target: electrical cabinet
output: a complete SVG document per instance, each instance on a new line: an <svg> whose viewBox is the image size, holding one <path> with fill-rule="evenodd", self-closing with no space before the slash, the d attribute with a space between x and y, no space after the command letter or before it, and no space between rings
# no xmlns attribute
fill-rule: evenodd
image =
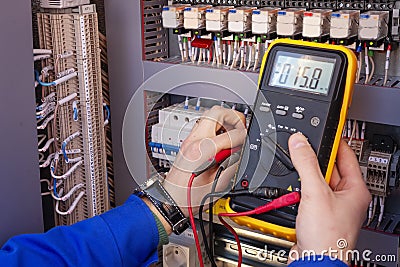
<svg viewBox="0 0 400 267"><path fill-rule="evenodd" d="M250 7L257 16L261 13L256 8L279 8L284 12L288 10L309 10L317 9L319 13L336 19L338 24L327 25L327 19L313 20L313 26L323 30L312 32L323 32L323 38L311 37L312 41L325 41L357 48L360 44L356 43L357 33L352 27L358 22L360 14L367 12L361 19L365 19L376 11L383 19L390 12L390 21L382 20L390 29L392 48L387 76L384 80L386 52L387 44L382 49L384 40L379 38L380 29L371 29L375 34L376 39L367 44L361 43L361 50L367 45L375 60L375 73L369 77L362 66L349 114L349 121L367 122L368 140L375 140L375 135L391 136L395 143L400 144L400 119L395 109L400 99L400 83L398 37L398 11L400 3L395 1L232 1L140 1L136 2L121 0L117 5L106 2L106 18L108 34L110 64L111 98L113 109L113 138L118 147L114 148L117 199L120 204L129 196L136 184L146 180L154 170L153 165L159 163L151 157L151 150L148 146L149 140L149 123L146 119L149 112L158 113L148 108L149 99L158 93L169 96L169 102L160 98L160 109L174 103L184 100L185 96L196 97L205 97L240 105L252 106L256 95L259 68L249 59L255 55L257 41L263 43L276 35L253 37L247 32L237 33L239 55L241 42L246 42L253 55L245 59L244 66L235 65L229 69L211 55L204 55L201 60L190 60L194 51L185 50L186 44L201 35L201 39L210 39L199 47L207 49L221 37L221 43L233 44L236 40L224 31L213 32L214 40L205 29L186 29L183 27L163 28L162 12L164 6L175 4L189 5L202 4L217 6ZM397 227L400 210L395 203L400 203L398 196L399 189L396 186L386 200L387 204L383 227L374 222L363 229L358 246L381 252L386 251L398 254L399 230L390 231L389 227ZM333 32L341 31L347 27L348 36L340 35L327 41L325 33L329 32L329 26L334 27ZM386 262L381 266L397 266L397 262ZM313 16L312 12L302 12L302 16ZM373 241L378 237L382 242L377 244ZM309 24L310 18L306 18L304 27ZM298 38L298 32L291 37ZM278 17L286 14L278 12ZM345 19L352 13L350 20ZM338 27L341 22L344 28ZM320 25L314 21L322 21ZM184 16L181 11L179 18ZM262 50L263 44L257 49ZM183 25L175 22L173 25Z"/></svg>

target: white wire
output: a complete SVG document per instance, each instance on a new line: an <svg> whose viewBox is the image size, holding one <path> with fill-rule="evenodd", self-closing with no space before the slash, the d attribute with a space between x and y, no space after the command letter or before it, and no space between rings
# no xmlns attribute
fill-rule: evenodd
<svg viewBox="0 0 400 267"><path fill-rule="evenodd" d="M375 70L375 64L374 60L372 56L370 56L368 57L371 64L371 71L369 76L368 83L372 80Z"/></svg>
<svg viewBox="0 0 400 267"><path fill-rule="evenodd" d="M46 138L46 135L40 134L42 135L37 135L39 136L37 137L41 139L38 141L38 146L39 146L43 143Z"/></svg>
<svg viewBox="0 0 400 267"><path fill-rule="evenodd" d="M55 210L59 215L65 216L71 214L76 207L80 200L85 194L84 190L83 192L82 190L80 193L74 201L72 205L70 207L66 212L63 212L59 210L59 201L56 201L56 205ZM63 189L61 189L60 192L61 194L63 191Z"/></svg>
<svg viewBox="0 0 400 267"><path fill-rule="evenodd" d="M68 163L71 164L78 162L84 159L81 157L76 157L78 158L73 158L68 160Z"/></svg>
<svg viewBox="0 0 400 267"><path fill-rule="evenodd" d="M369 68L368 50L368 47L365 47L365 56L364 54L365 60L365 73L366 77L365 78L365 82L363 83L368 84L369 80L370 69Z"/></svg>
<svg viewBox="0 0 400 267"><path fill-rule="evenodd" d="M385 203L385 198L382 196L380 196L379 199L380 207L380 211L378 219L378 222L377 226L379 227L381 222L382 222L383 217L384 213Z"/></svg>
<svg viewBox="0 0 400 267"><path fill-rule="evenodd" d="M64 98L59 100L58 103L60 105L62 105L76 98L77 97L77 93L73 93Z"/></svg>
<svg viewBox="0 0 400 267"><path fill-rule="evenodd" d="M257 66L258 67L260 56L260 50L261 46L260 42L257 42L256 47L255 60L254 64L253 71L256 71Z"/></svg>
<svg viewBox="0 0 400 267"><path fill-rule="evenodd" d="M198 61L198 65L201 63L203 54L203 48L200 48L199 51Z"/></svg>
<svg viewBox="0 0 400 267"><path fill-rule="evenodd" d="M222 43L222 62L225 66L226 62L226 51L227 53L226 48L226 43L224 40Z"/></svg>
<svg viewBox="0 0 400 267"><path fill-rule="evenodd" d="M64 174L60 175L55 175L54 170L53 168L50 168L50 172L51 176L55 179L65 179L72 175L72 174L79 166L83 164L83 161L80 161L76 163Z"/></svg>
<svg viewBox="0 0 400 267"><path fill-rule="evenodd" d="M351 146L352 141L355 135L357 126L356 127L357 123L357 119L356 121L355 119L353 124L350 138L348 142L348 145Z"/></svg>
<svg viewBox="0 0 400 267"><path fill-rule="evenodd" d="M193 52L192 62L194 63L196 60L198 56L198 50L200 50L196 47L191 47L194 49Z"/></svg>
<svg viewBox="0 0 400 267"><path fill-rule="evenodd" d="M228 42L228 56L226 65L229 66L231 61L232 55L232 44Z"/></svg>
<svg viewBox="0 0 400 267"><path fill-rule="evenodd" d="M390 59L391 49L389 46L386 53L385 68L385 73L383 85L385 86L387 83L388 78L388 74L390 63Z"/></svg>
<svg viewBox="0 0 400 267"><path fill-rule="evenodd" d="M54 138L51 138L51 140L50 138L42 148L38 149L38 152L46 152L47 150L54 141Z"/></svg>
<svg viewBox="0 0 400 267"><path fill-rule="evenodd" d="M249 71L251 66L253 62L253 50L254 46L251 42L249 45L248 58L248 62L247 62L248 64L246 70Z"/></svg>
<svg viewBox="0 0 400 267"><path fill-rule="evenodd" d="M47 54L51 55L52 54L52 50L46 49L33 49L33 53L34 55L43 54Z"/></svg>
<svg viewBox="0 0 400 267"><path fill-rule="evenodd" d="M37 128L38 130L45 129L50 121L54 119L54 114L46 118L46 120L39 126L37 126Z"/></svg>
<svg viewBox="0 0 400 267"><path fill-rule="evenodd" d="M50 191L52 198L58 201L63 201L63 202L67 200L77 191L85 186L83 183L79 183L81 184L76 185L65 195L61 197L59 197L55 196L53 191ZM60 189L60 192L63 192L63 190L61 191ZM58 194L61 195L63 194Z"/></svg>
<svg viewBox="0 0 400 267"><path fill-rule="evenodd" d="M44 154L43 153L39 153L39 164L43 164L44 160Z"/></svg>
<svg viewBox="0 0 400 267"><path fill-rule="evenodd" d="M33 58L34 61L42 60L51 58L51 55L45 54L46 55L41 54L43 55L35 55Z"/></svg>
<svg viewBox="0 0 400 267"><path fill-rule="evenodd" d="M363 140L365 139L366 123L365 120L362 124L361 134L360 139Z"/></svg>
<svg viewBox="0 0 400 267"><path fill-rule="evenodd" d="M181 59L183 63L184 61L183 47L182 40L182 36L180 35L176 36L178 37L178 44L181 56Z"/></svg>
<svg viewBox="0 0 400 267"><path fill-rule="evenodd" d="M42 164L38 166L41 168L45 168L49 166L51 162L54 158L55 157L55 153L50 154L47 158L47 160Z"/></svg>
<svg viewBox="0 0 400 267"><path fill-rule="evenodd" d="M55 106L56 106L54 102L53 103L49 103L49 104L45 106L45 108L35 114L38 116L40 116L45 117L55 110Z"/></svg>
<svg viewBox="0 0 400 267"><path fill-rule="evenodd" d="M242 43L240 51L240 61L241 59L239 69L242 69L245 65L246 55L247 49L247 45L243 40Z"/></svg>
<svg viewBox="0 0 400 267"><path fill-rule="evenodd" d="M356 77L356 83L358 83L360 79L362 64L362 52L360 52L358 59L357 65L358 67Z"/></svg>
<svg viewBox="0 0 400 267"><path fill-rule="evenodd" d="M191 43L192 43L192 39L190 38L188 38L188 43L187 41L188 48L188 52L189 60L192 60L193 50Z"/></svg>

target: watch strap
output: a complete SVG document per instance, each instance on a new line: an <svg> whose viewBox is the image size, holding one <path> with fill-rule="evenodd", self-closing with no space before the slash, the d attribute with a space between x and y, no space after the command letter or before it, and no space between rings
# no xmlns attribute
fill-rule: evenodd
<svg viewBox="0 0 400 267"><path fill-rule="evenodd" d="M161 183L157 178L152 178L134 192L140 197L145 196L154 206L171 226L173 232L178 235L182 233L189 227L188 217L187 219L185 216L172 198L169 194L164 188Z"/></svg>

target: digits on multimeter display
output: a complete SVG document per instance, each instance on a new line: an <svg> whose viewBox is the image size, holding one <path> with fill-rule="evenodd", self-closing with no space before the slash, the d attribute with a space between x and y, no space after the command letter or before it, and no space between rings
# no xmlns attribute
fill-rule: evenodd
<svg viewBox="0 0 400 267"><path fill-rule="evenodd" d="M327 95L331 82L335 66L336 60L335 58L327 58L321 57L288 52L282 51L277 52L277 53L268 86L281 87L310 92L313 93Z"/></svg>

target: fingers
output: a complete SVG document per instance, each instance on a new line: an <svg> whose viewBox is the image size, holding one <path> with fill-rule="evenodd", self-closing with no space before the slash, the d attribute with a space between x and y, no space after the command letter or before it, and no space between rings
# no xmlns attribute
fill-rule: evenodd
<svg viewBox="0 0 400 267"><path fill-rule="evenodd" d="M289 145L290 155L294 166L299 174L301 181L302 193L309 195L321 192L321 189L326 189L327 185L321 172L316 155L311 146L303 135L298 133L291 136L289 140Z"/></svg>
<svg viewBox="0 0 400 267"><path fill-rule="evenodd" d="M244 129L235 129L211 138L212 142L213 140L216 148L217 148L217 152L218 152L224 149L228 149L243 145L246 135L246 130Z"/></svg>
<svg viewBox="0 0 400 267"><path fill-rule="evenodd" d="M204 113L201 118L200 121L191 133L188 138L189 140L193 141L209 137L215 136L217 131L223 127L226 129L245 129L245 118L243 114L237 111L230 109L223 108L218 106L214 106L214 107Z"/></svg>
<svg viewBox="0 0 400 267"><path fill-rule="evenodd" d="M348 146L346 142L341 141L338 151L337 158L337 167L343 181L344 189L348 189L362 185L366 185L362 178L361 172L358 161L352 149Z"/></svg>
<svg viewBox="0 0 400 267"><path fill-rule="evenodd" d="M337 187L338 190L341 191L347 190L352 192L353 195L365 203L370 203L370 194L368 190L362 177L361 172L358 161L352 149L348 146L346 142L342 141L339 147L337 158L337 167L340 174L341 180Z"/></svg>
<svg viewBox="0 0 400 267"><path fill-rule="evenodd" d="M333 171L333 172L331 176L330 182L329 184L332 190L335 191L337 188L341 180L339 172L336 165L335 164Z"/></svg>

